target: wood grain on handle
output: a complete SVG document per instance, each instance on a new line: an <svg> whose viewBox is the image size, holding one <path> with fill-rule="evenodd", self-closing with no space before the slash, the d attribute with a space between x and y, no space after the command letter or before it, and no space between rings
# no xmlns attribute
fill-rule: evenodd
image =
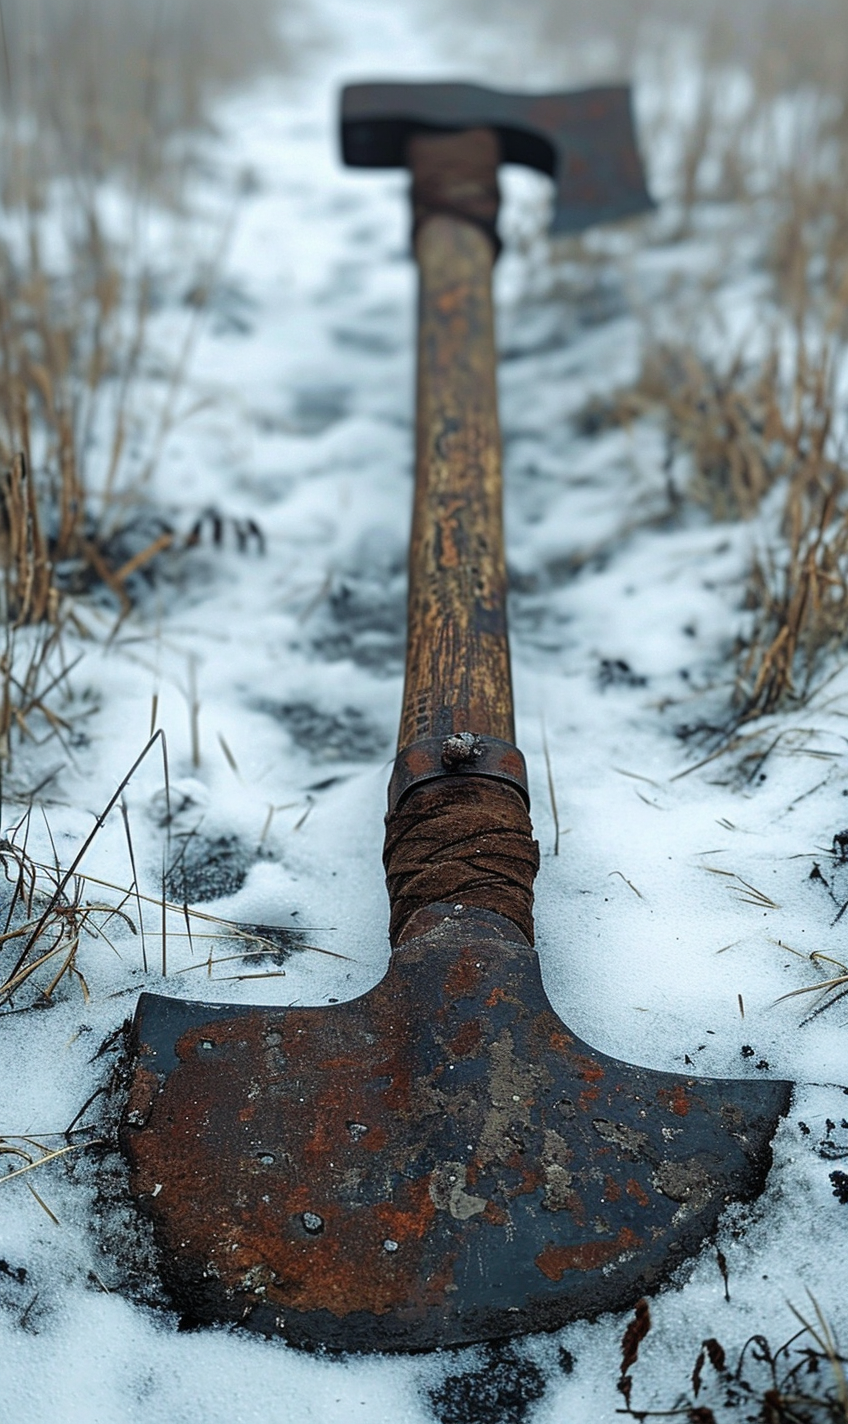
<svg viewBox="0 0 848 1424"><path fill-rule="evenodd" d="M398 747L420 740L466 730L514 742L513 704L506 620L506 576L503 544L501 446L497 407L491 276L495 251L482 229L454 216L434 214L420 226L415 243L420 275L418 355L416 484L410 555L406 678Z"/></svg>

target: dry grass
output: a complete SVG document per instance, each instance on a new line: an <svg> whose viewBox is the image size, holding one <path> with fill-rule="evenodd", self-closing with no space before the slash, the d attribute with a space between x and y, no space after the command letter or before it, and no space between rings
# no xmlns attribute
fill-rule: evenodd
<svg viewBox="0 0 848 1424"><path fill-rule="evenodd" d="M808 985L803 986L782 996L777 1002L813 995L817 996L804 1021L808 1022L844 999L848 993L848 966L830 956L815 952L807 956L802 956L818 967L826 965L838 968L840 972Z"/></svg>
<svg viewBox="0 0 848 1424"><path fill-rule="evenodd" d="M169 816L170 788L166 742L162 731L154 732L106 804L68 867L62 867L54 851L52 863L37 859L29 849L33 815L32 805L0 844L2 918L0 922L0 1010L50 1004L61 985L74 980L87 1003L91 992L80 962L83 946L105 946L121 959L112 935L126 942L128 932L138 946L134 954L145 972L152 968L147 942L158 944L158 965L164 977L168 972L168 941L186 940L194 961L177 972L203 971L208 977L241 980L285 976L279 964L294 950L306 950L338 958L346 957L307 942L303 930L240 924L141 891L134 847L124 795L137 770L153 752L162 755L165 807ZM82 870L83 863L110 816L118 808L121 812L132 879L124 888ZM165 866L171 859L170 834L165 843ZM235 961L242 966L242 973L229 972ZM224 975L214 973L222 963L228 966ZM54 842L45 816L45 825L51 846ZM206 953L195 958L195 950L203 947Z"/></svg>
<svg viewBox="0 0 848 1424"><path fill-rule="evenodd" d="M155 896L141 893L135 881L125 888L76 870L32 858L27 848L28 819L0 844L0 862L6 890L4 911L0 926L0 1010L52 1004L60 987L72 981L88 1003L91 991L82 967L83 953L96 954L103 947L122 957L113 935L125 950L128 933L135 945L132 958L147 971L156 962L163 975L173 971L168 967L168 946L186 940L196 960L174 972L181 974L198 972L213 980L238 981L286 976L279 963L293 948L344 958L318 946L307 943L301 933L262 926L247 926ZM156 961L150 961L148 948L157 946Z"/></svg>
<svg viewBox="0 0 848 1424"><path fill-rule="evenodd" d="M0 665L0 759L9 758L14 730L24 733L34 706L59 725L48 705L44 672L56 659L62 632L72 621L81 632L86 628L68 596L105 586L119 613L129 609L133 575L165 550L172 537L146 531L143 489L137 479L138 458L129 459L130 441L143 449L151 437L139 441L132 408L139 365L146 353L147 281L129 276L120 253L102 238L92 209L85 240L68 246L66 263L48 272L41 259L40 218L34 211L26 214L27 244L0 241L0 613L6 628L6 645ZM41 630L35 638L16 636L26 626Z"/></svg>
<svg viewBox="0 0 848 1424"><path fill-rule="evenodd" d="M689 1386L669 1408L655 1410L633 1407L632 1400L634 1379L632 1372L638 1360L639 1348L652 1327L647 1301L640 1302L623 1338L621 1371L618 1386L626 1407L618 1412L639 1421L657 1418L678 1418L693 1424L717 1424L718 1419L742 1419L757 1424L845 1424L848 1419L848 1381L845 1369L846 1362L827 1319L816 1299L811 1295L808 1315L789 1305L801 1328L776 1349L763 1334L754 1334L740 1350L734 1364L717 1338L704 1339L698 1351ZM726 1265L719 1267L726 1278Z"/></svg>
<svg viewBox="0 0 848 1424"><path fill-rule="evenodd" d="M183 541L149 503L148 482L177 416L180 390L207 294L217 279L231 218L199 272L185 271L185 336L171 367L165 370L149 339L156 274L142 245L146 212L166 206L172 222L192 221L186 186L196 154L192 134L208 123L210 99L258 69L285 63L277 0L176 0L172 5L139 5L130 0L3 0L0 9L0 573L0 612L6 631L0 658L0 769L9 761L16 737L36 744L73 731L56 702L67 698L73 664L64 651L69 626L81 637L112 623L84 612L91 597L123 619L146 576L172 545L223 540L230 523L214 510L198 516ZM169 937L226 944L252 956L279 956L280 944L255 927L244 930L140 893L126 824L134 881L128 890L94 881L79 868L92 836L69 868L38 859L30 852L30 815L0 845L4 893L0 933L0 1006L46 1004L70 982L88 997L83 949L133 935L145 969L148 939L154 940L165 973ZM238 548L262 544L262 533L253 523L234 525ZM210 948L202 963L210 975L221 958ZM94 826L93 837L116 803L114 798Z"/></svg>
<svg viewBox="0 0 848 1424"><path fill-rule="evenodd" d="M759 368L749 369L739 353L722 372L689 346L647 346L639 378L630 389L620 392L597 417L600 423L625 424L648 412L662 412L668 445L667 463L670 469L679 450L685 450L691 459L691 475L685 495L708 509L714 520L750 518L759 507L763 498L788 467L790 452L798 437L783 414L779 401L778 360L774 355Z"/></svg>
<svg viewBox="0 0 848 1424"><path fill-rule="evenodd" d="M187 131L207 123L210 99L261 68L282 68L289 59L280 28L280 11L289 16L298 0L238 0L168 0L168 4L118 0L3 0L4 53L0 56L0 91L4 95L6 151L4 205L27 201L33 192L42 197L54 178L71 178L81 192L91 190L119 169L143 190L178 194L181 168L192 159L184 138Z"/></svg>
<svg viewBox="0 0 848 1424"><path fill-rule="evenodd" d="M108 926L120 924L134 932L136 928L121 904L115 906L84 900L85 881L81 875L68 876L58 866L39 863L28 854L25 832L22 844L14 836L0 842L0 864L10 892L0 933L0 961L3 965L0 983L0 1006L8 1005L25 990L27 1002L49 1003L65 978L76 980L87 1003L90 990L77 960L84 935L104 940L109 945Z"/></svg>
<svg viewBox="0 0 848 1424"><path fill-rule="evenodd" d="M285 59L277 0L175 0L174 4L146 6L127 0L3 0L0 12L0 603L7 634L0 665L0 762L9 757L16 730L26 736L36 710L58 732L62 721L48 699L62 630L80 619L68 599L102 588L120 616L126 616L140 583L174 541L174 530L147 505L146 485L176 418L176 400L204 303L196 300L187 314L184 346L155 394L143 385L152 363L149 332L154 277L140 240L146 210L167 200L177 222L194 156L191 133L207 122L210 98L262 66L280 67ZM207 292L216 279L212 261L194 287ZM14 636L27 625L42 630L32 638ZM107 205L113 217L108 231L100 216ZM124 212L123 229L115 227L115 210Z"/></svg>
<svg viewBox="0 0 848 1424"><path fill-rule="evenodd" d="M773 276L774 307L766 317L777 329L772 353L752 365L739 354L718 368L692 344L662 348L650 334L640 380L605 413L611 420L630 420L651 409L664 411L671 464L677 449L688 451L693 474L684 493L720 520L751 518L774 485L784 482L786 493L779 538L753 562L745 597L752 628L741 647L735 698L736 718L743 722L808 696L829 652L844 644L848 601L848 515L845 468L836 444L835 374L848 328L848 3L844 0L761 0L741 6L724 1L645 0L639 5L603 0L589 12L574 0L554 5L538 0L525 8L527 44L546 56L565 51L587 80L634 70L644 75L653 96L644 136L649 157L662 155L666 191L680 206L679 236L693 232L693 215L704 202L733 203L729 230L762 232L762 259ZM796 352L790 374L784 368L787 329Z"/></svg>
<svg viewBox="0 0 848 1424"><path fill-rule="evenodd" d="M782 0L747 0L743 6L731 0L596 0L590 8L581 0L525 0L520 31L514 25L514 9L508 0L451 0L450 13L473 27L484 23L509 35L512 45L519 50L522 64L531 56L568 66L575 54L587 78L614 65L622 70L638 59L641 48L682 30L695 35L713 61L742 63L763 75L773 88L784 88L793 83L836 82L848 53L848 38L838 27L845 14L844 0ZM821 47L821 30L831 31L831 39L825 54Z"/></svg>
<svg viewBox="0 0 848 1424"><path fill-rule="evenodd" d="M848 511L845 506L846 472L839 467L833 474L805 487L791 486L786 509L786 538L753 563L746 596L754 609L754 630L743 644L738 673L737 700L740 722L773 712L787 704L805 702L816 687L827 653L845 645L848 610Z"/></svg>
<svg viewBox="0 0 848 1424"><path fill-rule="evenodd" d="M587 430L661 411L668 439L668 470L677 470L676 453L685 450L691 474L683 490L668 481L673 514L686 499L703 506L715 520L752 519L768 496L770 511L782 497L775 534L753 559L743 600L748 616L741 639L729 728L804 701L817 686L831 653L845 647L848 624L848 464L843 457L844 418L836 392L848 326L848 0L751 0L743 6L724 0L602 0L590 9L575 0L532 0L523 10L522 64L535 53L552 83L561 57L562 82L601 80L633 73L642 78L645 100L641 137L667 207L662 236L698 237L710 205L729 251L741 240L771 278L771 292L762 302L758 326L774 333L771 343L760 341L757 359L737 351L716 361L701 343L703 330L714 332L709 286L702 274L682 284L681 296L697 309L685 324L694 337L675 345L661 344L653 327L647 331L642 371L633 388L584 412ZM465 0L465 22L498 24L500 6Z"/></svg>
<svg viewBox="0 0 848 1424"><path fill-rule="evenodd" d="M735 699L735 725L807 699L815 689L829 653L845 645L848 626L848 468L835 441L836 387L842 353L840 339L831 331L811 354L802 331L797 333L792 376L784 375L776 348L760 363L749 368L738 354L722 372L689 347L648 347L638 381L608 404L600 419L619 424L659 409L665 424L671 468L678 450L687 452L691 474L685 491L672 490L676 503L685 497L705 507L715 520L751 519L775 485L784 490L778 537L752 559L743 604L751 615L749 632L740 640Z"/></svg>
<svg viewBox="0 0 848 1424"><path fill-rule="evenodd" d="M808 303L810 270L803 261L826 253L832 270L844 265L845 172L848 125L845 98L848 69L848 10L844 0L767 1L759 6L738 7L735 18L720 4L687 57L690 71L685 98L680 87L680 56L672 46L652 75L664 96L657 105L646 134L649 151L671 131L677 134L672 150L676 155L671 192L682 208L681 234L690 232L694 205L702 201L743 204L739 222L757 226L770 235L771 259L783 296L794 300L799 296Z"/></svg>
<svg viewBox="0 0 848 1424"><path fill-rule="evenodd" d="M56 708L57 695L67 699L69 676L77 660L68 664L62 637L67 615L64 609L54 622L43 624L33 629L19 630L10 620L6 623L4 648L0 658L0 768L9 762L14 738L18 737L36 745L56 735L62 743L71 731L71 723Z"/></svg>
<svg viewBox="0 0 848 1424"><path fill-rule="evenodd" d="M30 214L26 260L16 260L9 246L0 247L0 269L3 279L0 301L0 465L6 467L0 483L0 545L4 575L3 614L14 625L57 621L63 588L75 572L78 581L104 581L123 603L127 600L119 568L111 567L106 547L110 506L124 494L123 468L130 425L130 397L144 347L146 304L143 279L140 291L130 292L117 255L102 237L92 211L85 243L71 251L65 271L46 273L40 255L39 228ZM94 454L95 430L100 444Z"/></svg>

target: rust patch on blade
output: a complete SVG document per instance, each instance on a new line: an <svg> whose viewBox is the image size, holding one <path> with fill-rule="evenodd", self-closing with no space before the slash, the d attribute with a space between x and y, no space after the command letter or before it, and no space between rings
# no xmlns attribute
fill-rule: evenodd
<svg viewBox="0 0 848 1424"><path fill-rule="evenodd" d="M300 1311L324 1309L340 1317L365 1309L379 1317L417 1299L422 1308L442 1298L451 1278L452 1252L446 1252L432 1273L423 1270L422 1256L436 1212L427 1177L403 1180L403 1146L395 1163L389 1159L385 1189L370 1203L356 1191L375 1156L386 1151L387 1133L383 1122L372 1125L375 1104L368 1095L369 1080L384 1081L383 1103L394 1113L406 1106L412 1074L400 1048L389 1059L373 1033L357 1075L338 1072L339 1055L327 1055L328 1074L290 1080L290 1097L305 1102L302 1115L288 1111L282 1133L276 1098L263 1090L255 1069L266 1037L266 1015L257 1014L183 1033L176 1046L180 1063L159 1092L155 1074L138 1074L136 1097L156 1087L157 1131L138 1136L136 1190L155 1196L154 1205L167 1250L177 1256L186 1251L223 1290ZM302 1062L310 1025L308 1012L295 1012L280 1021L278 1052Z"/></svg>
<svg viewBox="0 0 848 1424"><path fill-rule="evenodd" d="M676 1084L671 1090L660 1090L659 1099L666 1104L671 1112L680 1117L685 1117L690 1113L691 1101L687 1089L688 1084L680 1083Z"/></svg>
<svg viewBox="0 0 848 1424"><path fill-rule="evenodd" d="M599 1269L620 1257L641 1247L643 1241L629 1227L622 1227L614 1241L585 1243L577 1246L561 1247L549 1245L535 1258L536 1267L551 1281L560 1282L567 1271L590 1271Z"/></svg>
<svg viewBox="0 0 848 1424"><path fill-rule="evenodd" d="M464 947L447 973L444 986L446 999L450 1001L462 998L472 998L477 994L481 980L481 966L479 953L473 945Z"/></svg>
<svg viewBox="0 0 848 1424"><path fill-rule="evenodd" d="M626 1184L626 1192L630 1196L643 1208L647 1208L650 1204L650 1198L641 1185L635 1178L631 1177Z"/></svg>
<svg viewBox="0 0 848 1424"><path fill-rule="evenodd" d="M363 1308L380 1316L407 1304L413 1292L422 1305L438 1301L450 1279L450 1264L444 1261L438 1277L421 1280L421 1247L436 1212L425 1180L399 1186L395 1200L348 1213L329 1208L321 1234L306 1240L300 1221L292 1221L288 1239L280 1239L279 1224L273 1215L259 1233L250 1233L239 1245L239 1269L243 1283L249 1283L251 1269L262 1262L269 1274L264 1294L270 1302L304 1311L324 1308L341 1318ZM308 1196L315 1205L324 1204L313 1190Z"/></svg>
<svg viewBox="0 0 848 1424"><path fill-rule="evenodd" d="M141 1128L145 1126L150 1116L159 1086L159 1081L156 1074L140 1066L134 1074L125 1111L125 1119L133 1128Z"/></svg>
<svg viewBox="0 0 848 1424"><path fill-rule="evenodd" d="M449 1042L448 1047L452 1055L457 1058L463 1058L475 1055L480 1051L483 1035L483 1031L481 1025L473 1020L469 1020L464 1023Z"/></svg>

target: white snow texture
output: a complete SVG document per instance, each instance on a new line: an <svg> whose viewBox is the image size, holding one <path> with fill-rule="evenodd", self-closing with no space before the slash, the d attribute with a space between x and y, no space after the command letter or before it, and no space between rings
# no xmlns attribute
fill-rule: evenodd
<svg viewBox="0 0 848 1424"><path fill-rule="evenodd" d="M191 363L185 403L198 408L169 441L155 476L155 500L179 524L207 507L261 526L266 552L200 545L108 642L80 640L72 685L97 708L49 790L46 812L60 861L67 865L149 735L152 697L167 738L176 833L188 837L183 890L211 913L249 924L284 926L328 954L297 948L265 979L239 956L205 971L210 941L169 935L166 982L151 910L145 974L139 937L126 930L80 951L91 1002L67 981L49 1008L4 1015L0 1030L0 1135L57 1137L110 1072L97 1049L122 1024L143 988L219 1001L319 1004L368 990L388 963L387 908L380 855L384 800L402 694L406 546L412 479L415 291L404 174L342 169L335 132L338 86L347 79L458 76L506 86L531 83L511 46L397 0L319 0L319 38L294 76L266 78L220 106L194 196L208 226L243 188L225 271ZM665 449L659 425L585 433L574 415L637 374L643 309L664 302L676 273L694 280L725 254L721 293L730 332L754 327L761 292L757 242L723 250L720 211L684 242L669 242L667 214L586 238L587 258L554 261L543 234L547 180L506 172L505 251L496 273L517 742L527 755L542 867L537 883L537 936L546 988L563 1020L601 1051L650 1067L718 1076L787 1077L804 1085L775 1140L775 1161L761 1201L729 1212L717 1242L728 1266L729 1302L712 1244L651 1302L653 1325L634 1371L634 1405L669 1409L686 1388L701 1339L717 1335L732 1354L757 1329L779 1344L797 1327L788 1302L810 1315L809 1290L846 1341L846 1208L830 1180L848 1154L844 1076L845 1010L840 1006L801 1026L806 1001L774 1001L816 977L805 956L814 950L845 959L833 901L809 873L848 819L842 672L811 706L768 723L781 740L753 782L737 775L732 755L701 766L675 728L727 702L744 569L760 523L717 525L695 510L662 524ZM612 1422L622 1401L616 1389L624 1315L514 1345L512 1403L483 1387L504 1366L482 1349L410 1358L331 1358L222 1328L179 1332L175 1316L124 1291L129 1244L116 1217L99 1220L95 1161L82 1149L0 1188L0 1419L59 1424L334 1424L528 1419L533 1424ZM159 895L163 838L161 757L152 752L125 792L142 891ZM116 811L93 842L82 871L118 886L131 882L124 827ZM162 254L170 277L152 329L163 350L173 349L185 317L176 256ZM18 753L17 782L33 784L63 758L56 745ZM465 1406L441 1386L462 1372L481 1372ZM562 826L557 856L543 745L547 744ZM33 816L29 850L49 860L47 829ZM192 678L196 687L199 758L191 756ZM554 57L532 87L562 84ZM58 1219L56 1225L26 1188L29 1180Z"/></svg>

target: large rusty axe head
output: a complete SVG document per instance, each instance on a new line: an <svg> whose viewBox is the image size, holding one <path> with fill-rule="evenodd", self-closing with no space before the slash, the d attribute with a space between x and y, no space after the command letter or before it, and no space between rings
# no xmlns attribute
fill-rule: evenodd
<svg viewBox="0 0 848 1424"><path fill-rule="evenodd" d="M556 186L556 199L551 225L553 233L562 234L641 213L655 206L647 191L635 139L629 87L613 86L568 93L532 95L499 91L468 83L371 83L346 86L342 100L342 153L346 165L365 167L405 167L408 139L421 132L453 132L484 127L498 133L502 162L521 164L553 176Z"/></svg>
<svg viewBox="0 0 848 1424"><path fill-rule="evenodd" d="M771 1162L770 1138L789 1101L789 1083L701 1079L636 1067L598 1052L575 1035L554 1012L543 989L536 954L507 920L480 910L436 905L429 928L397 949L382 983L353 1002L318 1008L218 1006L143 995L134 1021L134 1085L120 1131L136 1200L152 1220L173 1302L195 1322L227 1320L304 1345L349 1350L421 1350L545 1329L629 1305L659 1285L711 1235L726 1204L758 1195Z"/></svg>

